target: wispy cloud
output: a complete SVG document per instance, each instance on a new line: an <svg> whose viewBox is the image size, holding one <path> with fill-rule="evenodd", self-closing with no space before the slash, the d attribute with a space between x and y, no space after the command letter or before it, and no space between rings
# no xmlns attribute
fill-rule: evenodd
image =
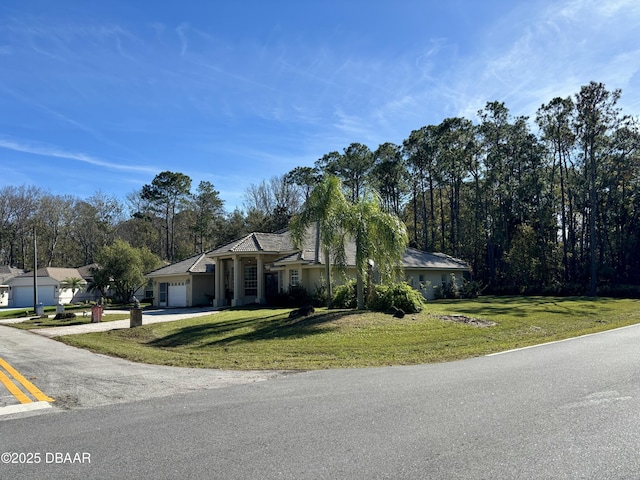
<svg viewBox="0 0 640 480"><path fill-rule="evenodd" d="M150 173L155 173L156 169L144 166L123 164L107 161L81 153L69 152L52 146L29 144L21 143L4 138L0 138L0 148L2 148L18 152L41 156L77 161L96 166L114 170L139 172Z"/></svg>
<svg viewBox="0 0 640 480"><path fill-rule="evenodd" d="M631 82L640 70L640 47L635 40L640 19L640 4L635 0L620 0L609 2L600 2L592 0L572 0L561 2L550 2L545 6L529 4L518 6L500 20L500 24L486 30L477 55L466 54L465 63L456 62L446 77L451 84L439 86L457 92L452 99L460 115L471 116L488 101L499 100L518 115L534 115L539 106L557 96L567 96L578 92L580 87L592 80L604 82L609 88L623 88L623 99L625 94L638 99L637 88L632 88Z"/></svg>
<svg viewBox="0 0 640 480"><path fill-rule="evenodd" d="M188 45L187 31L189 27L187 24L182 24L176 28L176 32L179 38L181 46L180 51L180 55L183 56L187 53Z"/></svg>

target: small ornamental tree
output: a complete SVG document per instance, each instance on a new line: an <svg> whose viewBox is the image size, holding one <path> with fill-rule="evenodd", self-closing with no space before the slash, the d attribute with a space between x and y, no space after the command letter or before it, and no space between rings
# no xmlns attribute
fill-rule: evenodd
<svg viewBox="0 0 640 480"><path fill-rule="evenodd" d="M118 239L111 245L105 247L97 254L97 263L101 266L97 269L99 279L109 278L109 286L115 293L116 299L126 304L134 294L135 291L146 283L144 274L160 266L161 260L146 247L136 248L122 240Z"/></svg>

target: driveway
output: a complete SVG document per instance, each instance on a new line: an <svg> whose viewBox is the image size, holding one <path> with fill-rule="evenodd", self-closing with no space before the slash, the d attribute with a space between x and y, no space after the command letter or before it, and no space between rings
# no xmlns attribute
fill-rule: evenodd
<svg viewBox="0 0 640 480"><path fill-rule="evenodd" d="M129 320L118 321L26 331L0 324L0 356L46 395L55 399L50 410L84 408L173 395L179 393L216 388L260 381L285 375L284 371L230 371L163 366L142 364L94 353L58 342L49 337L129 327ZM142 324L181 320L185 318L212 314L211 309L182 309L178 310L145 311ZM13 416L19 402L0 385L0 420Z"/></svg>

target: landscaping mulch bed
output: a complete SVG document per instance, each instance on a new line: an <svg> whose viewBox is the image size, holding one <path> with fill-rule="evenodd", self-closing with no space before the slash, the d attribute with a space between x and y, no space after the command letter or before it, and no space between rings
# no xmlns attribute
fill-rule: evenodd
<svg viewBox="0 0 640 480"><path fill-rule="evenodd" d="M495 326L496 322L485 320L480 319L463 315L455 314L450 314L446 315L435 315L435 317L442 320L455 322L469 325L482 328L486 327Z"/></svg>

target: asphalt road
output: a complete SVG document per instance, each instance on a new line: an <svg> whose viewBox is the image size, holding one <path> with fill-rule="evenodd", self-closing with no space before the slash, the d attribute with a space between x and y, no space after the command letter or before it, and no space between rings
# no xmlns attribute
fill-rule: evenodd
<svg viewBox="0 0 640 480"><path fill-rule="evenodd" d="M44 393L54 399L53 410L65 410L87 408L165 396L193 391L261 381L279 376L286 373L271 371L250 371L244 372L159 366L142 364L98 354L66 345L48 338L44 329L36 333L0 325L0 356ZM19 402L0 386L0 423L17 415L3 415L3 407L12 406ZM86 324L74 327L57 327L64 329L86 327ZM37 410L34 414L44 413Z"/></svg>
<svg viewBox="0 0 640 480"><path fill-rule="evenodd" d="M588 337L492 356L442 364L405 367L321 371L279 376L267 381L158 396L147 399L66 410L50 409L48 414L0 420L0 453L3 461L9 459L4 452L24 453L18 462L38 453L39 462L0 464L0 478L105 479L140 478L171 479L519 479L640 479L640 325Z"/></svg>

